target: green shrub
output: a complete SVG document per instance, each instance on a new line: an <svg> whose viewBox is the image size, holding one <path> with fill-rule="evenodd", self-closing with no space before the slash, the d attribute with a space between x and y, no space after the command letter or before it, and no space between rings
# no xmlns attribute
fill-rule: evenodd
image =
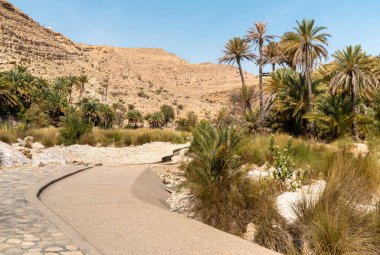
<svg viewBox="0 0 380 255"><path fill-rule="evenodd" d="M281 181L281 183L286 185L285 188L289 188L294 191L301 187L302 185L306 184L309 174L309 168L297 169L295 163L292 158L292 153L294 152L293 139L289 138L288 142L284 148L280 148L280 146L276 145L274 136L272 135L270 139L270 144L269 148L272 154L272 164L273 170L272 174L274 179Z"/></svg>
<svg viewBox="0 0 380 255"><path fill-rule="evenodd" d="M24 120L30 128L44 128L49 126L51 122L51 120L50 118L38 105L34 104L25 112Z"/></svg>
<svg viewBox="0 0 380 255"><path fill-rule="evenodd" d="M193 112L188 112L187 117L178 119L176 122L177 125L176 130L183 131L190 131L194 128L195 128L198 123L198 119L197 115Z"/></svg>
<svg viewBox="0 0 380 255"><path fill-rule="evenodd" d="M166 126L175 118L175 112L173 107L168 105L162 105L161 108L161 113L162 113L164 117L164 121Z"/></svg>
<svg viewBox="0 0 380 255"><path fill-rule="evenodd" d="M68 114L64 117L63 126L61 130L60 131L60 138L63 144L67 145L71 145L77 143L83 135L90 133L92 129L92 127L88 124L83 123L80 117L73 113L69 113L71 114Z"/></svg>

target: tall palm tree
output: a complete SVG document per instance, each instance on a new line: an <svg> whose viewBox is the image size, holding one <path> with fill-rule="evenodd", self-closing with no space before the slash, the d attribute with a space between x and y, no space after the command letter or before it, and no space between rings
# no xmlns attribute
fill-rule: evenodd
<svg viewBox="0 0 380 255"><path fill-rule="evenodd" d="M358 98L363 95L372 90L376 83L376 78L373 69L375 63L373 58L368 57L359 44L355 46L348 46L343 50L339 50L333 55L334 61L331 63L329 68L331 73L330 88L334 95L339 87L344 91L349 92L351 100L352 113L354 117L354 120L352 124L352 133L354 138L358 139L357 128L355 118L358 113Z"/></svg>
<svg viewBox="0 0 380 255"><path fill-rule="evenodd" d="M247 40L255 45L259 48L259 57L258 61L259 67L259 89L260 111L263 111L264 107L263 83L263 64L264 66L263 58L264 44L266 43L270 43L275 37L274 35L270 35L266 34L267 30L267 23L262 22L258 22L253 24L255 25L247 31Z"/></svg>
<svg viewBox="0 0 380 255"><path fill-rule="evenodd" d="M85 75L83 74L78 77L78 81L80 86L80 103L82 103L83 96L85 91L85 84L89 82L88 77Z"/></svg>
<svg viewBox="0 0 380 255"><path fill-rule="evenodd" d="M263 54L263 64L271 64L272 66L272 72L275 72L276 70L276 64L280 64L284 62L284 60L282 48L279 42L270 42L269 44L264 47Z"/></svg>
<svg viewBox="0 0 380 255"><path fill-rule="evenodd" d="M70 75L66 77L68 89L69 95L69 104L71 104L72 98L73 87L76 87L78 83L78 77Z"/></svg>
<svg viewBox="0 0 380 255"><path fill-rule="evenodd" d="M235 62L238 66L242 84L242 95L245 102L245 110L252 112L251 100L252 96L252 92L246 85L241 63L244 60L252 61L256 57L251 51L249 43L245 40L239 37L234 37L227 42L223 51L225 55L219 59L219 63L235 64Z"/></svg>
<svg viewBox="0 0 380 255"><path fill-rule="evenodd" d="M304 19L301 22L297 21L297 27L294 28L295 32L286 32L283 37L282 40L286 47L285 52L293 54L293 64L299 67L304 74L308 88L308 111L311 112L313 108L313 94L311 72L317 61L328 57L326 46L328 46L328 39L331 35L322 31L327 29L323 26L315 26L315 20L308 20Z"/></svg>

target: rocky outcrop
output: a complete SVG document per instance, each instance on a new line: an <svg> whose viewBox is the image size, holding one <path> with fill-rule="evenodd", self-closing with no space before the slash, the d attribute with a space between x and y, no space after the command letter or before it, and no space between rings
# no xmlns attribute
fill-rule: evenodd
<svg viewBox="0 0 380 255"><path fill-rule="evenodd" d="M24 155L24 154L13 147L5 143L1 142L0 143L0 168L3 167L13 167L27 165L31 163L31 160Z"/></svg>

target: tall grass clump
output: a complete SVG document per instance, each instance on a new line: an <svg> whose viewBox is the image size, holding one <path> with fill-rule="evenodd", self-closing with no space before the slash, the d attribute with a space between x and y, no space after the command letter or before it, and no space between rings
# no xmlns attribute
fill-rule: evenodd
<svg viewBox="0 0 380 255"><path fill-rule="evenodd" d="M141 145L146 143L155 142L168 142L180 144L181 143L185 143L190 135L190 133L186 132L179 132L171 130L159 129L123 129L105 130L94 128L92 135L92 143L99 144L103 146L107 146L111 145L120 146Z"/></svg>
<svg viewBox="0 0 380 255"><path fill-rule="evenodd" d="M249 223L254 223L258 228L257 242L263 245L282 252L288 251L291 247L286 231L282 231L280 227L284 222L277 211L274 200L278 190L275 183L270 180L259 182L254 181L246 177L247 171L243 166L245 162L238 152L240 147L245 145L243 136L237 131L222 124L215 128L208 122L202 121L193 132L193 139L189 152L193 158L191 162L183 166L186 180L179 188L187 188L195 198L193 206L193 210L197 219L209 225L229 233L240 236L244 233Z"/></svg>
<svg viewBox="0 0 380 255"><path fill-rule="evenodd" d="M60 138L59 140L60 134L60 129L52 126L44 128L34 129L33 129L27 132L29 136L30 135L34 137L34 141L37 141L43 144L44 146L49 147L55 146L60 144Z"/></svg>
<svg viewBox="0 0 380 255"><path fill-rule="evenodd" d="M18 136L18 132L15 130L4 130L0 129L0 141L9 144L16 143L17 141Z"/></svg>
<svg viewBox="0 0 380 255"><path fill-rule="evenodd" d="M327 185L320 197L318 201L306 202L306 200L297 205L295 209L298 216L298 221L293 225L298 231L300 242L302 245L298 247L303 254L307 254L311 251L315 254L330 254L334 255L355 254L379 254L380 250L379 235L378 214L373 206L369 206L372 194L374 195L379 184L379 168L376 162L371 155L361 158L353 158L351 154L343 151L336 154L330 162L327 178Z"/></svg>

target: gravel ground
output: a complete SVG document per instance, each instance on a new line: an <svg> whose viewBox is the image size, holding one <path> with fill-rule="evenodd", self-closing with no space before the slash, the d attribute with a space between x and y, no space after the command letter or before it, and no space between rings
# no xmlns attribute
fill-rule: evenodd
<svg viewBox="0 0 380 255"><path fill-rule="evenodd" d="M34 152L33 155L33 163L34 165L54 163L82 163L87 164L110 163L133 164L140 164L160 162L163 156L171 155L175 149L186 147L186 144L175 144L160 142L154 142L152 143L146 144L139 146L134 146L118 148L112 147L95 147L86 145L58 146Z"/></svg>

